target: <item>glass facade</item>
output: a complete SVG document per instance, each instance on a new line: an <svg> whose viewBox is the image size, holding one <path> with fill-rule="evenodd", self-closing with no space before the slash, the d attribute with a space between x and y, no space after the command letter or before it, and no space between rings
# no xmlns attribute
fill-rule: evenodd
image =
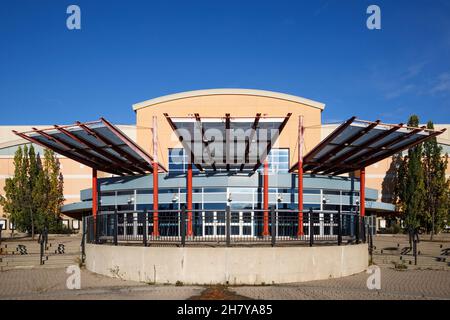
<svg viewBox="0 0 450 320"><path fill-rule="evenodd" d="M269 171L275 173L287 173L289 170L289 148L279 149L272 148L268 155L268 159ZM169 173L174 175L186 173L187 169L188 157L185 152L183 148L168 148L169 169ZM193 172L198 172L199 170L193 165ZM264 167L261 166L257 171L262 171ZM220 167L217 171L221 171ZM234 169L237 171L239 169Z"/></svg>
<svg viewBox="0 0 450 320"><path fill-rule="evenodd" d="M262 234L262 217L263 189L259 187L203 187L194 189L193 206L194 235L199 236L218 236L225 235L225 211L228 205L231 211L231 236L257 236ZM129 211L125 213L119 213L118 230L120 235L142 235L142 224L136 222L136 211L153 211L152 196L152 189L113 191L101 192L101 211ZM316 234L327 235L334 235L334 228L333 215L324 215L325 212L334 213L338 211L345 212L358 212L359 193L339 190L306 188L304 192L304 210L321 211L320 216L324 219L322 224L316 226ZM164 222L159 225L160 235L165 236L171 236L178 235L180 231L176 216L185 203L186 195L186 188L159 188L159 215ZM278 210L297 210L297 190L286 188L269 188L269 205ZM291 236L292 228L284 227L282 220L278 220L277 235L282 236ZM152 225L148 225L151 233ZM170 223L172 216L174 222ZM296 215L295 211L291 214Z"/></svg>
<svg viewBox="0 0 450 320"><path fill-rule="evenodd" d="M273 148L269 153L267 158L268 160L269 172L276 173L287 173L289 170L289 149L287 148L277 149ZM257 170L261 172L263 171L263 166L262 166Z"/></svg>
<svg viewBox="0 0 450 320"><path fill-rule="evenodd" d="M183 148L169 148L168 151L169 169L169 173L174 175L181 174L185 173L187 170L188 161L188 157ZM193 165L192 168L194 173L199 171L197 167Z"/></svg>

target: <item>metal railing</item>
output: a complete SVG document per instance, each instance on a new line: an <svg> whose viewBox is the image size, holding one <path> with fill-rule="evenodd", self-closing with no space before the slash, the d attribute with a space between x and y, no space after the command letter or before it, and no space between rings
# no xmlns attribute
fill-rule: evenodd
<svg viewBox="0 0 450 320"><path fill-rule="evenodd" d="M159 245L175 245L184 246L188 244L221 245L246 245L265 244L273 246L295 244L312 246L318 244L344 244L365 242L365 237L368 227L363 219L355 212L304 211L302 216L296 210L277 210L273 208L267 211L261 210L236 210L228 208L224 210L186 210L130 211L100 212L96 218L89 216L84 220L86 243L125 245L139 244L144 246ZM303 229L299 232L299 222Z"/></svg>

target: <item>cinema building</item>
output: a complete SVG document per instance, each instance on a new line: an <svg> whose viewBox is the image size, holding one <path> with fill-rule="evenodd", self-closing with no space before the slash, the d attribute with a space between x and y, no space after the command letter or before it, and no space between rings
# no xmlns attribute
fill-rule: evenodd
<svg viewBox="0 0 450 320"><path fill-rule="evenodd" d="M91 170L91 187L80 191L80 201L63 206L63 214L76 219L84 218L87 267L93 271L106 274L115 262L123 268L127 278L142 281L200 283L260 283L300 281L346 275L361 271L367 266L367 238L376 229L375 215L396 211L392 204L381 201L379 181L367 186L367 171L389 168L389 158L445 131L386 124L379 120L367 121L348 116L341 124L322 126L323 103L291 95L267 91L238 89L212 89L173 94L135 104L136 122L134 137L103 118L97 121L34 130L16 133L19 137L37 145L51 149ZM214 273L204 266L214 264L216 259L221 267ZM316 266L316 260L334 259L332 263ZM306 273L297 271L299 265L311 270ZM287 266L279 264L287 259L293 262ZM243 263L250 267L248 272L242 272ZM142 261L137 270L132 261ZM201 270L207 278L199 276L195 270ZM142 253L142 246L150 250ZM264 269L270 264L273 270Z"/></svg>

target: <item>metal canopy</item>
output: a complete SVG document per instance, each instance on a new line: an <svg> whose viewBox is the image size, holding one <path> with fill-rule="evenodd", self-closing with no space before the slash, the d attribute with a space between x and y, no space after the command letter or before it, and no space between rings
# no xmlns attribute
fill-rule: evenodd
<svg viewBox="0 0 450 320"><path fill-rule="evenodd" d="M135 143L119 129L102 117L101 120L83 123L79 122L72 125L60 126L56 125L52 128L44 129L37 129L35 128L31 131L21 133L13 131L16 135L33 143L38 144L53 151L94 169L101 171L123 176L128 175L144 174L147 172L153 172L153 158ZM164 171L168 171L163 166L159 164L159 168Z"/></svg>
<svg viewBox="0 0 450 320"><path fill-rule="evenodd" d="M354 171L359 170L412 147L444 132L446 130L437 131L426 129L426 127L414 128L405 126L401 123L397 125L386 124L382 123L378 120L374 122L359 120L353 117L346 121L337 128L327 137L307 154L303 160L303 170L315 174L320 174L337 175ZM298 161L289 171L298 170Z"/></svg>
<svg viewBox="0 0 450 320"><path fill-rule="evenodd" d="M291 113L281 117L266 117L258 113L253 117L234 117L226 113L224 117L203 117L197 113L187 117L170 117L166 112L164 116L182 144L193 164L201 171L207 169L229 171L255 171L261 165L282 131L290 117Z"/></svg>

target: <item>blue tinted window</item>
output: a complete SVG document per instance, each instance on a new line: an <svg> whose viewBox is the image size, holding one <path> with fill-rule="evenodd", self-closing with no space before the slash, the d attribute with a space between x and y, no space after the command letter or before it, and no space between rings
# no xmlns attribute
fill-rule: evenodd
<svg viewBox="0 0 450 320"><path fill-rule="evenodd" d="M183 148L169 148L168 150L169 168L169 173L177 173L175 174L185 173L187 170L188 158ZM198 168L194 165L192 165L193 172L199 172Z"/></svg>
<svg viewBox="0 0 450 320"><path fill-rule="evenodd" d="M289 168L289 149L272 149L269 153L267 158L269 167L269 171L281 173L279 172L288 172ZM263 170L263 166L260 166L258 170L258 171L262 172Z"/></svg>

